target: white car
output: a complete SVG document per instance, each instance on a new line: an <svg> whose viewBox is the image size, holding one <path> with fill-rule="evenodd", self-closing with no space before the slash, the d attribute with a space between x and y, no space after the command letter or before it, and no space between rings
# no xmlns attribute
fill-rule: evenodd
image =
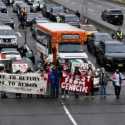
<svg viewBox="0 0 125 125"><path fill-rule="evenodd" d="M13 47L11 46L16 47L17 47L17 38L16 33L10 26L4 25L0 25L0 47Z"/></svg>
<svg viewBox="0 0 125 125"><path fill-rule="evenodd" d="M8 60L12 60L13 59L17 60L21 60L22 58L20 54L17 50L18 49L12 48L4 48L1 50L1 54L5 54L5 58Z"/></svg>

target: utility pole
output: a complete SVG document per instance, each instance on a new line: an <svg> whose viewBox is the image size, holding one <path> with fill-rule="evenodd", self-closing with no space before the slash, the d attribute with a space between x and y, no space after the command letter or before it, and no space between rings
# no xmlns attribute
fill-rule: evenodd
<svg viewBox="0 0 125 125"><path fill-rule="evenodd" d="M82 22L85 23L87 22L88 9L88 1L86 0L82 0L81 2L82 8L81 6L82 14Z"/></svg>

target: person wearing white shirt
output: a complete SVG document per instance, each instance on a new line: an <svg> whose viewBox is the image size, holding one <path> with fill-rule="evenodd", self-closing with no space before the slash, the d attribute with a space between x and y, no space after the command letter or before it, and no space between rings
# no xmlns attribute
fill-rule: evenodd
<svg viewBox="0 0 125 125"><path fill-rule="evenodd" d="M117 99L119 99L121 90L122 79L123 81L125 79L122 73L117 69L113 74L112 77L112 79L114 87L116 98Z"/></svg>

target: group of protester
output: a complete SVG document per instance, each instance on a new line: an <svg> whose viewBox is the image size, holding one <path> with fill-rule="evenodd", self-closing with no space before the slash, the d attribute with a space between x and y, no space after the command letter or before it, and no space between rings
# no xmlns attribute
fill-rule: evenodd
<svg viewBox="0 0 125 125"><path fill-rule="evenodd" d="M58 98L61 94L61 98L69 98L71 93L72 94L73 94L75 98L79 98L80 95L88 97L92 97L96 96L94 86L94 82L95 72L93 72L91 65L89 65L87 70L79 70L78 66L77 68L76 66L74 73L72 73L68 65L69 64L61 65L59 64L55 66L56 65L50 64L44 64L39 73L43 74L43 76L46 75L44 78L47 80L47 95L53 98ZM99 90L100 97L106 98L107 94L107 86L109 83L109 81L112 81L112 86L113 84L114 92L117 100L118 98L119 100L120 96L121 88L122 84L125 79L124 75L117 69L111 76L111 78L105 70L104 68L101 68L96 71L98 71L99 85L100 85ZM84 93L76 91L71 91L67 89L62 88L61 85L62 83L66 81L69 76L73 78L73 80L85 78L85 88L87 85L88 89ZM7 96L5 92L1 92L1 98L7 98ZM15 93L16 98L21 98L22 94L20 93ZM32 97L32 94L27 94L27 97ZM5 72L4 69L0 69L0 72ZM27 72L34 72L30 69L28 69ZM43 98L43 95L36 95L38 98L42 96ZM21 72L16 72L17 74Z"/></svg>
<svg viewBox="0 0 125 125"><path fill-rule="evenodd" d="M48 72L48 89L50 93L51 97L58 97L60 93L62 98L69 97L70 93L73 93L76 99L82 94L80 93L76 91L72 92L67 89L67 90L62 88L61 85L61 83L67 79L67 76L71 76L75 80L76 77L78 79L84 77L86 82L85 81L85 86L89 87L88 88L88 92L87 90L84 94L83 92L82 95L87 96L91 96L92 98L95 94L94 82L95 72L94 73L90 64L87 70L88 71L84 70L80 71L78 67L76 67L74 73L71 73L71 70L66 65L64 66L59 66L61 65L56 66L52 65L51 67L50 65L44 68L48 70L45 71ZM107 85L112 82L113 88L114 88L114 92L117 100L118 98L119 100L121 90L121 86L124 79L125 80L124 76L117 68L115 72L114 71L110 77L103 67L99 69L98 70L98 75L100 88L99 86L99 93L101 97L106 98L107 92ZM61 93L60 91L61 89Z"/></svg>

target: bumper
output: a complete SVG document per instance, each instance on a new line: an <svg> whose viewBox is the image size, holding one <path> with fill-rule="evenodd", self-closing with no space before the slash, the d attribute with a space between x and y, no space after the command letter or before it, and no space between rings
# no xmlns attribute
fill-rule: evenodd
<svg viewBox="0 0 125 125"><path fill-rule="evenodd" d="M0 44L0 48L6 48L4 47L14 48L12 47L16 48L19 46L16 44Z"/></svg>

